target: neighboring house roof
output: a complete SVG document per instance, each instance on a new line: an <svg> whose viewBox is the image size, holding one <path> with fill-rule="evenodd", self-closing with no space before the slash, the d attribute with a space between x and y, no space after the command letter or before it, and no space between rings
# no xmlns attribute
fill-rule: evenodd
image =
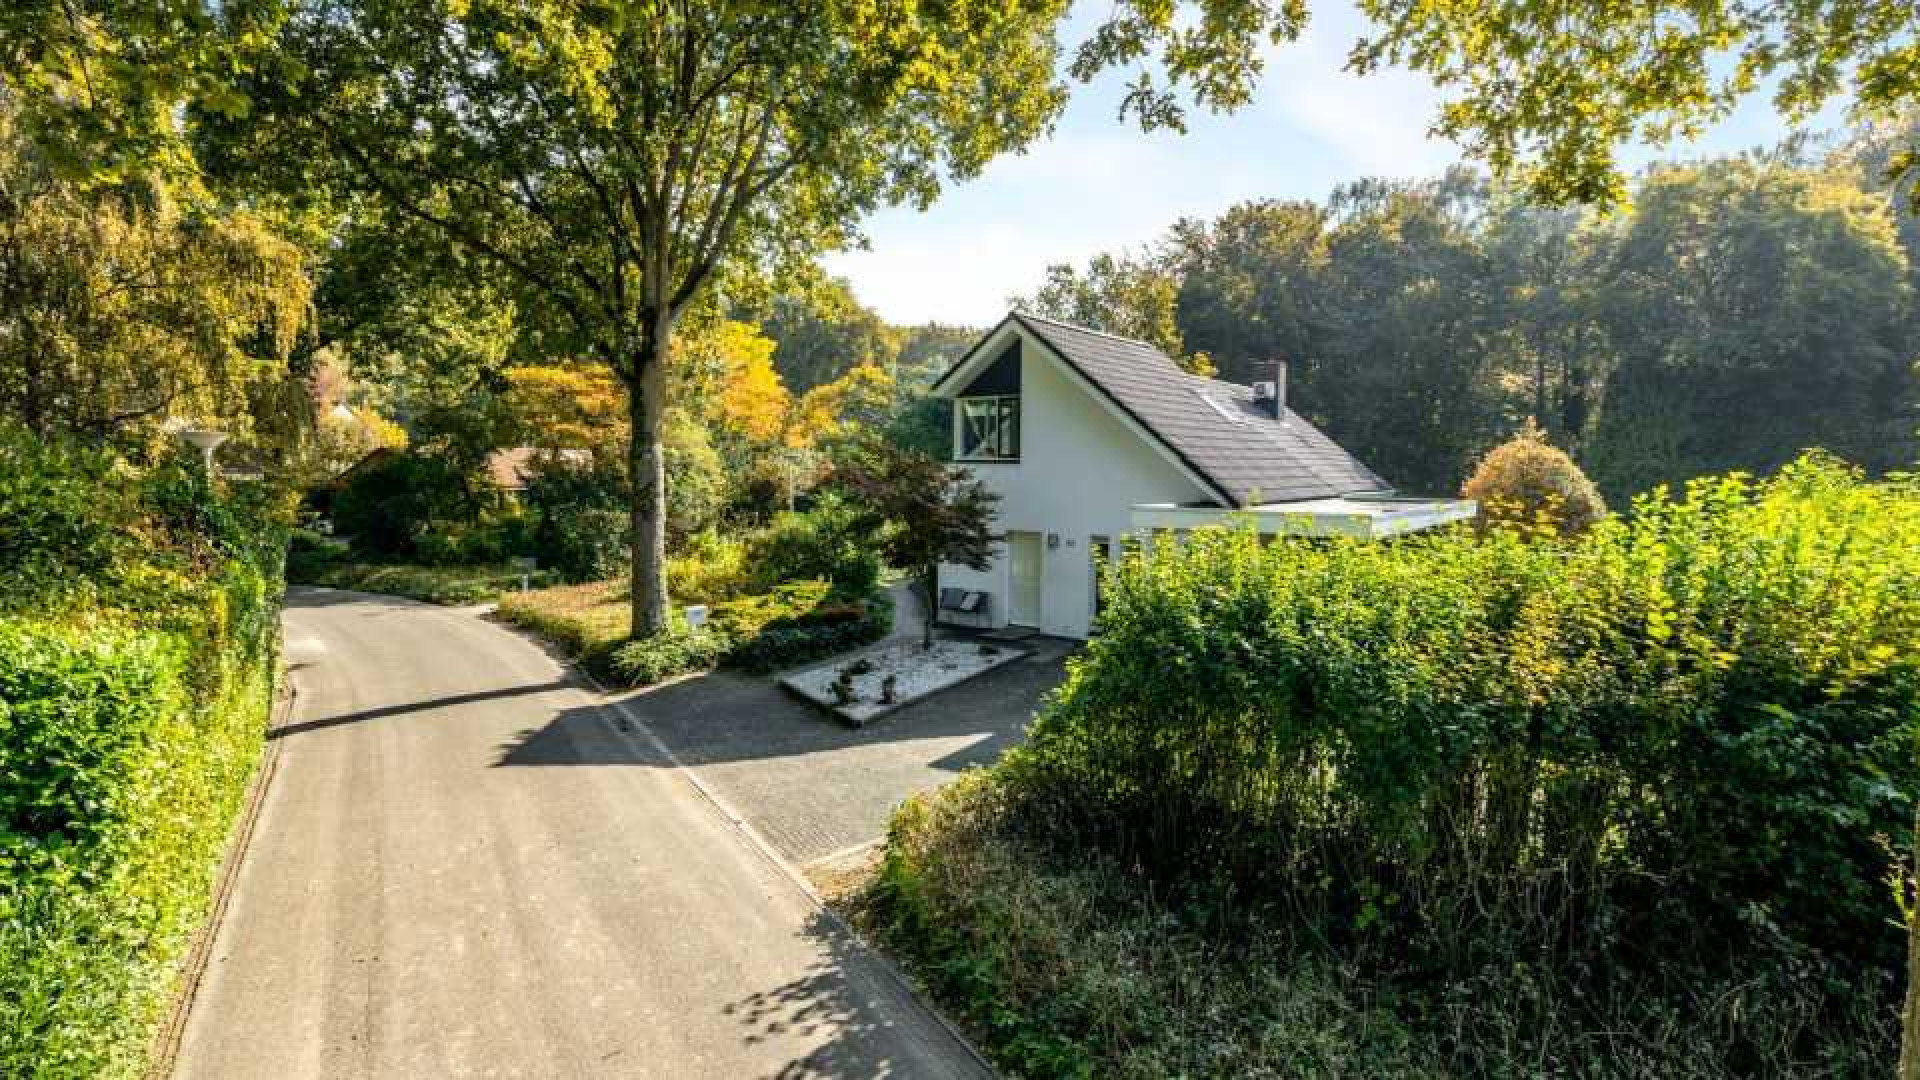
<svg viewBox="0 0 1920 1080"><path fill-rule="evenodd" d="M555 449L531 447L517 447L495 451L488 456L485 463L486 474L493 484L507 491L520 491L526 488L536 459L543 457L565 461L575 465L586 464L590 459L589 453L581 449Z"/></svg>
<svg viewBox="0 0 1920 1080"><path fill-rule="evenodd" d="M345 486L361 473L384 461L398 452L392 447L380 446L372 449L352 464L335 475L328 483L331 487L340 488Z"/></svg>
<svg viewBox="0 0 1920 1080"><path fill-rule="evenodd" d="M1007 317L1040 341L1233 506L1240 507L1392 490L1389 484L1291 409L1277 419L1266 405L1256 403L1250 387L1189 374L1153 345L1017 311ZM975 357L978 345L956 364L949 377ZM999 332L997 326L981 344Z"/></svg>

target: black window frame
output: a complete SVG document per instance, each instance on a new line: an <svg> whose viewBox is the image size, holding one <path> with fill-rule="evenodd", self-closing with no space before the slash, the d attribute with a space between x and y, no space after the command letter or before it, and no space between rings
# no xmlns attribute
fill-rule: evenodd
<svg viewBox="0 0 1920 1080"><path fill-rule="evenodd" d="M956 431L955 458L963 462L1016 462L1020 460L1021 444L1021 399L1019 395L977 395L957 398L955 403ZM969 431L969 405L989 404L994 408L992 439L993 447L983 452L976 447L970 454L968 447Z"/></svg>

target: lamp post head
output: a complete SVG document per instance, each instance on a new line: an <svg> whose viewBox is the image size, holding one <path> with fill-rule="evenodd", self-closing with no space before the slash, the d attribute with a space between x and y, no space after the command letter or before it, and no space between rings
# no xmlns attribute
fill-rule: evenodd
<svg viewBox="0 0 1920 1080"><path fill-rule="evenodd" d="M213 458L215 450L229 438L229 433L210 429L184 428L176 432L181 439L201 452L203 463L210 478L213 472Z"/></svg>

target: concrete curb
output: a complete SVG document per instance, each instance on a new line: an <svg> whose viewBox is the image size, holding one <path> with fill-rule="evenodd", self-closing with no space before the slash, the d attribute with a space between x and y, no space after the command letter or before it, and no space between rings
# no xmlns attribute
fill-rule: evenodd
<svg viewBox="0 0 1920 1080"><path fill-rule="evenodd" d="M610 725L623 736L643 740L678 772L687 782L763 860L800 892L810 906L836 929L863 947L881 974L921 1005L926 1012L987 1075L998 1076L998 1071L953 1022L924 997L904 971L837 912L828 906L800 869L788 861L749 821L684 763L647 725L643 719L582 667L562 657L562 662L584 685L602 699L596 704L603 710L619 714L620 721ZM548 644L511 625L502 623L507 629L544 647ZM549 652L558 657L556 649Z"/></svg>
<svg viewBox="0 0 1920 1080"><path fill-rule="evenodd" d="M213 944L226 914L267 793L278 766L282 743L275 735L289 720L297 693L289 673L284 673L283 693L276 695L260 757L218 871L213 899L206 918L195 933L179 971L173 995L164 1020L150 1042L147 1067L142 1075L148 1080L166 1080L172 1076L188 1020L211 955Z"/></svg>

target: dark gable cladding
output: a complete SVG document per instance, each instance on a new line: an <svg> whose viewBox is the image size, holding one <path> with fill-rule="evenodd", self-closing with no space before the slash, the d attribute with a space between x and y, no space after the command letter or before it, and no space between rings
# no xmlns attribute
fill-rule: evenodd
<svg viewBox="0 0 1920 1080"><path fill-rule="evenodd" d="M1010 316L1056 351L1070 365L1236 507L1389 491L1389 484L1290 409L1283 424L1265 406L1254 403L1252 388L1189 374L1151 345L1023 313Z"/></svg>

